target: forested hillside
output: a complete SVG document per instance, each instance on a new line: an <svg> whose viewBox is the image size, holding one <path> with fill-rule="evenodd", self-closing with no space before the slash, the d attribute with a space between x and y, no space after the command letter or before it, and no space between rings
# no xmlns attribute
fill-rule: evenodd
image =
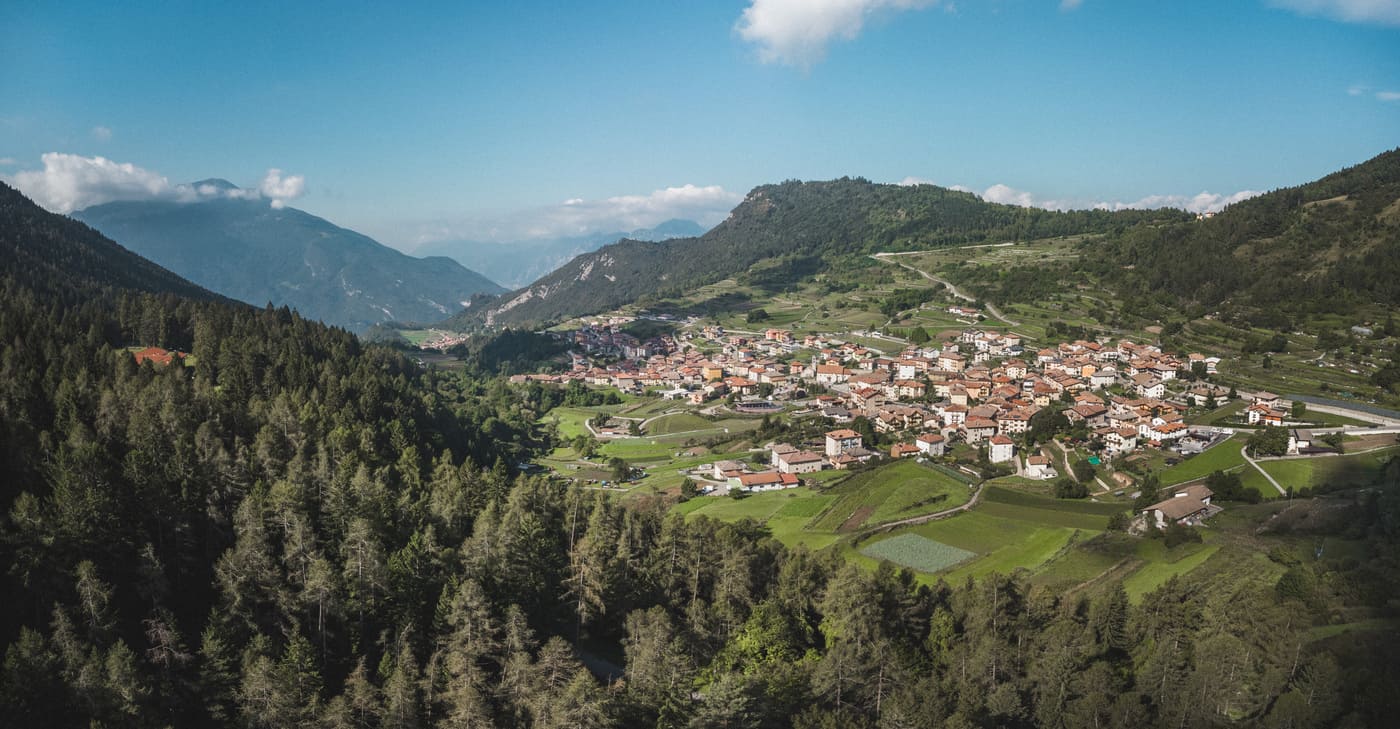
<svg viewBox="0 0 1400 729"><path fill-rule="evenodd" d="M6 284L57 297L79 293L85 294L117 288L176 294L192 298L211 299L218 297L171 272L133 254L82 223L59 216L50 215L14 188L0 181L0 270Z"/></svg>
<svg viewBox="0 0 1400 729"><path fill-rule="evenodd" d="M921 249L960 244L1022 240L1080 233L1117 231L1148 221L1186 219L1181 211L1086 211L1058 212L984 202L975 195L929 185L899 186L846 178L824 182L791 181L755 188L725 221L702 236L655 243L623 241L577 258L522 290L503 295L481 315L476 304L467 315L487 318L493 324L548 321L610 309L645 295L669 296L734 275L765 259L792 256L821 259L856 253Z"/></svg>
<svg viewBox="0 0 1400 729"><path fill-rule="evenodd" d="M1381 632L1338 651L1320 647L1308 626L1344 599L1379 608L1393 601L1400 505L1394 462L1385 482L1363 497L1339 501L1351 540L1366 540L1365 560L1294 567L1278 589L1172 580L1135 603L1117 583L1070 595L1032 584L1024 575L921 586L910 573L849 563L840 552L788 551L756 523L686 520L660 499L618 503L604 493L511 474L510 465L539 446L531 423L568 395L562 390L432 371L290 312L156 294L179 282L125 274L142 263L117 249L79 279L52 268L38 278L5 268L0 306L0 509L0 595L0 723L13 726L408 727L1024 727L1383 726L1397 711L1394 634ZM5 223L19 249L63 242L80 261L103 241L67 238L64 220L28 208ZM127 346L156 345L192 353L191 361L137 365Z"/></svg>
<svg viewBox="0 0 1400 729"><path fill-rule="evenodd" d="M1264 324L1283 328L1287 318L1310 313L1346 313L1368 304L1400 305L1400 149L1300 186L1277 190L1234 205L1211 219L1125 230L1103 242L1095 242L1084 264L1093 266L1131 295L1162 299L1172 305L1195 304L1271 312Z"/></svg>

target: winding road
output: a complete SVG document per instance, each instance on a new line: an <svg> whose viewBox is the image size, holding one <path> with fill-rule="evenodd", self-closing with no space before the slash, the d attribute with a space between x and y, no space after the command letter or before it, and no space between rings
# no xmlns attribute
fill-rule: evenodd
<svg viewBox="0 0 1400 729"><path fill-rule="evenodd" d="M883 262L888 261L919 274L928 280L938 283L946 287L952 295L956 298L971 302L978 301L975 297L960 289L952 282L897 260L891 260L891 256L904 254L886 253L876 253L869 257ZM1020 322L1014 321L1005 316L995 305L989 302L982 302L990 314L1012 327L1021 326Z"/></svg>

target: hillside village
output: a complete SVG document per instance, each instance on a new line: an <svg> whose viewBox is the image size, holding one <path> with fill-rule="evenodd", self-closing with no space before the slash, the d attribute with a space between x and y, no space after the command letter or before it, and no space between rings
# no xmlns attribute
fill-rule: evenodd
<svg viewBox="0 0 1400 729"><path fill-rule="evenodd" d="M653 392L684 403L750 413L785 411L794 418L820 418L831 426L822 439L799 444L773 443L767 468L759 470L732 463L716 464L711 478L730 487L754 491L797 486L801 475L824 469L843 469L878 458L940 458L958 443L971 446L991 464L1008 464L1015 475L1046 480L1060 475L1050 459L1028 447L1026 435L1038 419L1082 427L1096 449L1109 459L1151 447L1186 454L1203 451L1217 436L1214 429L1189 427L1183 417L1190 404L1223 405L1231 393L1201 380L1215 372L1219 358L1196 353L1182 355L1126 340L1073 341L1036 349L1019 335L971 327L922 346L893 339L889 352L823 335L796 336L784 328L753 332L727 331L718 325L692 326L644 340L622 331L629 319L615 316L560 334L572 344L568 372L516 375L515 380L612 386L625 393ZM892 444L878 451L850 426L860 418ZM1248 413L1276 414L1276 400L1253 405ZM625 436L625 430L599 430L602 437Z"/></svg>

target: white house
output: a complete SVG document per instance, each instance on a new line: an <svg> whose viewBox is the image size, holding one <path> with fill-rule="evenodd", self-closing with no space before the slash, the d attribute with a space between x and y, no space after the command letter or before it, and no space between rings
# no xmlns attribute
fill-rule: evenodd
<svg viewBox="0 0 1400 729"><path fill-rule="evenodd" d="M1003 435L998 435L990 438L989 453L989 461L993 463L998 463L1011 461L1014 457L1014 441L1008 437Z"/></svg>
<svg viewBox="0 0 1400 729"><path fill-rule="evenodd" d="M1042 455L1033 455L1028 457L1026 463L1025 474L1028 478L1039 479L1049 479L1055 477L1056 474L1052 466L1050 458Z"/></svg>
<svg viewBox="0 0 1400 729"><path fill-rule="evenodd" d="M945 454L946 439L942 435L935 433L926 433L917 437L915 443L919 450L925 454L932 457L939 457Z"/></svg>

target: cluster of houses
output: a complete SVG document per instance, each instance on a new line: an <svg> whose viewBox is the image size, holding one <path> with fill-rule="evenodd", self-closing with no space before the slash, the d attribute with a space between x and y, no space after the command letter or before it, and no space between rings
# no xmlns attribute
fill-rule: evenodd
<svg viewBox="0 0 1400 729"><path fill-rule="evenodd" d="M1147 343L1079 340L1031 351L1019 335L970 328L934 346L910 346L894 355L816 334L798 337L783 328L739 336L715 325L640 342L611 324L586 327L570 335L577 346L570 371L560 374L523 375L516 378L609 385L631 392L658 387L664 396L698 403L733 394L737 401L789 402L840 427L863 415L878 432L907 434L909 439L890 450L891 457L940 456L949 445L959 441L987 448L987 459L995 464L1015 460L1015 437L1029 430L1032 417L1045 408L1054 408L1074 425L1082 423L1112 457L1143 447L1170 447L1191 433L1183 418L1186 402L1167 399L1166 384L1186 372L1213 373L1220 359L1199 354L1173 355ZM828 440L826 466L840 468L873 456L857 443L833 451ZM1224 401L1225 392L1199 381L1185 389L1190 396ZM1053 477L1049 463L1024 463L1034 477ZM586 354L601 352L626 355L605 365L596 364Z"/></svg>
<svg viewBox="0 0 1400 729"><path fill-rule="evenodd" d="M822 452L804 450L787 443L777 443L772 446L770 460L766 469L755 471L737 461L725 460L712 464L713 478L727 482L729 488L747 491L763 491L790 488L800 485L800 476L831 468L842 469L877 458L879 454L864 447L863 438L858 432L848 429L835 429L824 434L824 448Z"/></svg>

